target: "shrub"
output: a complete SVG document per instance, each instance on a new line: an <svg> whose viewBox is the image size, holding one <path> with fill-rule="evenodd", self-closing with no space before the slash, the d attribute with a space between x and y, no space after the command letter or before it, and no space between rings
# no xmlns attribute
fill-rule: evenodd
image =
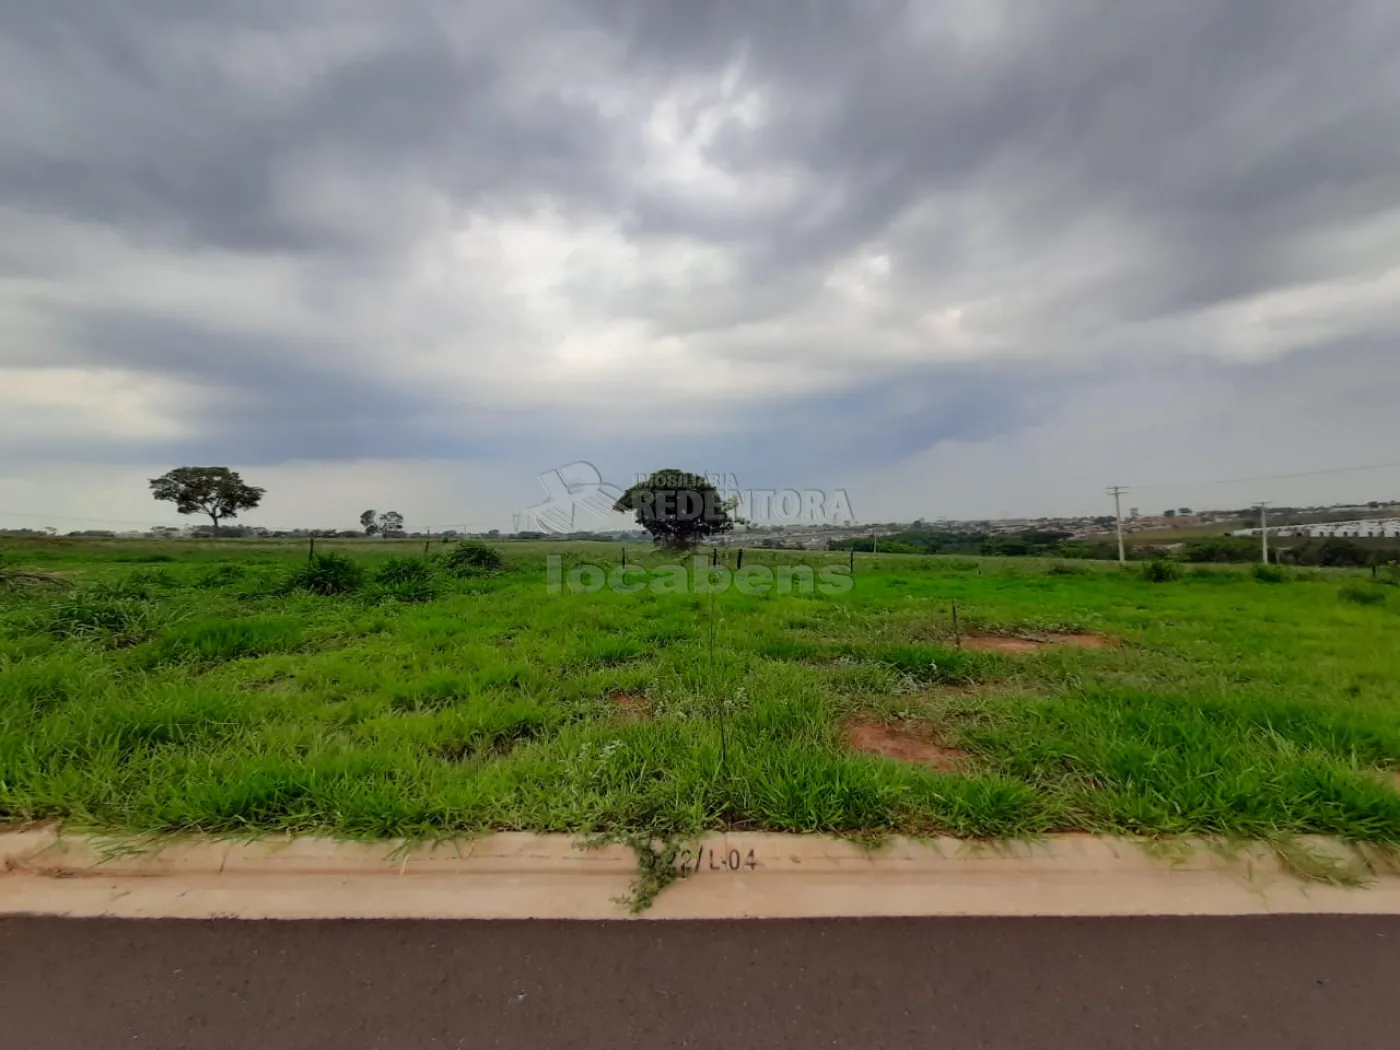
<svg viewBox="0 0 1400 1050"><path fill-rule="evenodd" d="M430 583L433 577L432 564L423 558L400 557L390 559L379 568L375 576L376 582L386 585L423 584Z"/></svg>
<svg viewBox="0 0 1400 1050"><path fill-rule="evenodd" d="M1258 541L1245 537L1226 537L1222 536L1205 538L1186 542L1182 547L1181 554L1183 560L1190 562L1247 562L1258 557L1259 547Z"/></svg>
<svg viewBox="0 0 1400 1050"><path fill-rule="evenodd" d="M360 565L344 555L332 553L316 556L292 572L285 583L289 590L304 590L314 594L327 596L351 593L358 590L364 582L364 570Z"/></svg>
<svg viewBox="0 0 1400 1050"><path fill-rule="evenodd" d="M1289 578L1283 569L1272 565L1259 564L1253 567L1252 574L1256 580L1262 583L1284 583Z"/></svg>
<svg viewBox="0 0 1400 1050"><path fill-rule="evenodd" d="M1146 581L1156 583L1169 582L1175 580L1179 577L1179 571L1177 566L1174 562L1163 559L1159 559L1146 563L1142 568L1142 575Z"/></svg>
<svg viewBox="0 0 1400 1050"><path fill-rule="evenodd" d="M1349 585L1341 588L1339 592L1339 599L1345 601L1368 606L1381 604L1385 602L1386 596L1385 592L1376 588L1353 585Z"/></svg>
<svg viewBox="0 0 1400 1050"><path fill-rule="evenodd" d="M499 572L505 565L500 553L486 544L470 541L465 541L457 545L447 554L444 563L449 570L459 574L467 574L475 572Z"/></svg>

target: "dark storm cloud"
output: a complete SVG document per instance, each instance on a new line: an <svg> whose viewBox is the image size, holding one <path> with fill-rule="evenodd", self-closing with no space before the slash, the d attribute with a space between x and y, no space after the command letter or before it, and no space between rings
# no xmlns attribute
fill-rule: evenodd
<svg viewBox="0 0 1400 1050"><path fill-rule="evenodd" d="M1374 276L1395 264L1392 244L1337 243L1340 233L1385 218L1400 202L1400 12L1387 0L1327 6L1306 0L1184 0L1173 4L1070 0L1041 3L800 3L580 0L576 3L87 2L19 0L0 11L0 207L102 231L179 257L218 250L247 261L301 259L298 296L330 317L372 281L399 281L406 256L445 216L516 215L546 205L566 220L614 225L642 252L667 237L723 250L732 268L717 282L664 286L647 273L578 302L579 311L641 321L654 336L704 334L703 358L874 361L879 339L918 340L922 312L964 303L1024 359L1084 350L1127 355L1143 345L1126 327L1309 282ZM543 454L587 436L586 416L532 410L462 413L446 388L390 378L378 366L397 349L352 329L315 336L141 316L107 304L59 307L64 349L0 345L0 365L51 360L179 378L208 393L209 409L190 418L208 449L234 447L246 458ZM746 442L785 470L816 454L891 461L948 438L985 439L1029 425L1070 398L1085 374L1042 365L934 366L904 353L835 392L803 399L778 389L712 439L738 456ZM820 346L798 334L759 346L745 325L781 326L823 301L831 268L871 245L891 260L886 295L854 335L831 334ZM673 96L674 129L731 188L718 191L689 174L655 174L654 103ZM463 356L503 353L489 333L528 327L533 317L488 286L462 290L484 335L465 342ZM0 273L65 281L64 237L9 245ZM1212 353L1195 328L1159 335L1156 345ZM1341 323L1346 339L1381 340L1387 319ZM1330 333L1288 348L1326 349ZM265 307L249 293L250 321ZM739 113L750 91L756 116Z"/></svg>
<svg viewBox="0 0 1400 1050"><path fill-rule="evenodd" d="M464 47L449 48L428 5L347 6L250 3L100 5L26 2L1 17L14 67L7 79L16 109L31 116L0 156L0 194L10 204L151 231L202 246L216 245L248 250L348 250L361 231L312 226L278 198L278 178L300 162L315 161L357 176L427 182L466 206L497 195L588 194L587 176L600 136L595 114L555 94L525 99L512 94L508 81L511 38L482 35ZM379 213L380 249L415 231L401 229L382 198L364 204Z"/></svg>

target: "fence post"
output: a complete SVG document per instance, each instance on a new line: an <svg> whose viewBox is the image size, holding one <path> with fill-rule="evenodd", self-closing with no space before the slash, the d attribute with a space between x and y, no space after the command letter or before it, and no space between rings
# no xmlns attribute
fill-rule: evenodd
<svg viewBox="0 0 1400 1050"><path fill-rule="evenodd" d="M308 561L314 560L315 554L315 536L313 532L309 538L309 546Z"/></svg>

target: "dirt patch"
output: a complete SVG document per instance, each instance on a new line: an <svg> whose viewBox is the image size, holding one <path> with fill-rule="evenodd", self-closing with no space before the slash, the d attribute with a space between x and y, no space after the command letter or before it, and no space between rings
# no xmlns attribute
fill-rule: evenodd
<svg viewBox="0 0 1400 1050"><path fill-rule="evenodd" d="M970 758L967 752L938 744L930 727L908 723L889 725L867 719L851 719L843 727L843 736L847 747L851 750L917 764L942 772L955 772L965 769Z"/></svg>
<svg viewBox="0 0 1400 1050"><path fill-rule="evenodd" d="M1052 635L1048 637L1049 644L1058 644L1076 646L1084 648L1097 649L1112 647L1115 643L1112 639L1092 633L1069 633Z"/></svg>
<svg viewBox="0 0 1400 1050"><path fill-rule="evenodd" d="M1038 652L1045 644L1037 640L1025 638L997 636L964 636L961 640L961 647L974 651L1025 654Z"/></svg>
<svg viewBox="0 0 1400 1050"><path fill-rule="evenodd" d="M1063 633L1042 636L1037 638L990 635L969 635L962 638L962 647L976 651L1018 654L1033 654L1048 647L1065 646L1093 649L1105 648L1114 644L1110 639L1092 633Z"/></svg>
<svg viewBox="0 0 1400 1050"><path fill-rule="evenodd" d="M649 701L644 695L621 692L610 694L609 698L616 710L620 719L631 721L649 720L651 716Z"/></svg>

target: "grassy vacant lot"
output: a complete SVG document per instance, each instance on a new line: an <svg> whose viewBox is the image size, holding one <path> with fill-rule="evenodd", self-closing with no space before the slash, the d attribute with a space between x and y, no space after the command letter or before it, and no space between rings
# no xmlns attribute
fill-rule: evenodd
<svg viewBox="0 0 1400 1050"><path fill-rule="evenodd" d="M1400 589L1321 571L1270 582L1240 569L1201 570L1159 583L1113 565L1064 567L1038 561L858 555L854 590L845 595L547 594L545 553L616 565L617 545L502 544L504 572L453 576L435 555L428 584L374 583L389 558L422 557L421 544L336 544L369 571L359 592L328 597L285 588L306 551L272 542L7 541L7 566L57 573L73 585L0 587L0 821L63 817L81 825L137 830L297 829L363 836L433 836L495 828L677 837L720 827L869 834L892 831L1009 837L1063 829L1277 836L1316 831L1395 845L1400 833ZM1047 643L1026 654L957 648L950 613L955 599L964 633L1050 639L1064 632L1092 632L1109 642L1098 649ZM852 751L851 720L937 749L943 770ZM748 552L748 563L799 560L800 553Z"/></svg>

